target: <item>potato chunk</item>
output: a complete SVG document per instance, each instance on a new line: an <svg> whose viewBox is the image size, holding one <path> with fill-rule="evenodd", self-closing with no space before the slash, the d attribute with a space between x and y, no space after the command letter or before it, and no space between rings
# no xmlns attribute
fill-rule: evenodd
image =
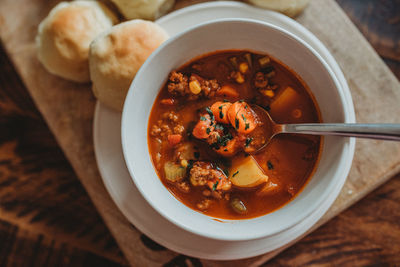
<svg viewBox="0 0 400 267"><path fill-rule="evenodd" d="M277 95L270 105L271 110L271 114L278 114L283 112L289 107L294 106L300 101L300 97L299 93L295 91L292 87L286 87L281 93Z"/></svg>
<svg viewBox="0 0 400 267"><path fill-rule="evenodd" d="M234 185L240 187L254 187L259 185L268 181L268 176L264 174L263 170L259 166L255 159L251 156L246 156L248 157L243 157L233 160L229 178Z"/></svg>

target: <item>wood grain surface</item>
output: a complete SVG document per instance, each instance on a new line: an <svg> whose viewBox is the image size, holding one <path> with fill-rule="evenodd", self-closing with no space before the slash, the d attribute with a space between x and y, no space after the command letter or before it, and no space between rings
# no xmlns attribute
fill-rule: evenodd
<svg viewBox="0 0 400 267"><path fill-rule="evenodd" d="M88 196L40 114L31 100L20 78L6 54L2 46L0 52L0 223L0 266L111 266L126 265L127 263L101 219ZM398 175L355 205L267 263L273 266L316 265L337 265L342 264L350 266L380 265L400 265L400 176ZM392 69L398 78L400 77L399 40L400 32L399 1L337 1ZM144 248L134 261L140 267L145 254L154 251L171 259L165 266L199 266L211 263L171 253L139 233L136 237ZM54 5L55 1L47 1L48 8ZM123 224L126 229L133 228L128 224ZM31 0L34 7L38 0ZM154 259L153 264L162 263ZM108 209L116 209L114 205Z"/></svg>
<svg viewBox="0 0 400 267"><path fill-rule="evenodd" d="M25 88L7 57L2 46L0 52L0 165L0 266L21 262L27 263L31 260L39 266L47 263L51 266L55 266L58 261L63 261L68 258L84 262L104 262L103 266L108 266L111 262L126 263L114 240L105 226L86 193L39 113L35 107Z"/></svg>

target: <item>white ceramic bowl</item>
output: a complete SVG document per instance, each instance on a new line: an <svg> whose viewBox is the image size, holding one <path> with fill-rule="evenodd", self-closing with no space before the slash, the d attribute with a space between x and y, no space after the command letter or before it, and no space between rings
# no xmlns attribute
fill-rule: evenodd
<svg viewBox="0 0 400 267"><path fill-rule="evenodd" d="M203 24L192 28L168 40L151 55L137 74L130 88L125 103L122 118L122 146L127 167L137 188L154 209L177 226L193 233L213 239L234 241L255 239L275 235L296 225L312 214L331 193L335 187L344 185L354 153L354 147L348 138L328 137L324 139L322 154L316 172L299 195L295 199L276 211L254 219L217 221L210 217L189 208L174 197L164 186L157 175L152 164L149 153L147 139L148 120L153 103L160 89L165 82L170 71L182 65L197 56L218 50L245 49L266 53L278 59L300 75L308 85L317 100L324 122L354 122L353 108L343 94L343 89L326 63L309 45L289 32L273 25L258 21L239 19L224 19Z"/></svg>

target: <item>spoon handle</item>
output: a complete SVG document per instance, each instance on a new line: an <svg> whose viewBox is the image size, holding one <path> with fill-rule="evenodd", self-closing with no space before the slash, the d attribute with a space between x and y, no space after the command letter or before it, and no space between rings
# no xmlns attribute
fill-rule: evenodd
<svg viewBox="0 0 400 267"><path fill-rule="evenodd" d="M342 136L355 137L376 139L387 140L391 140L400 141L400 124L376 124L338 123L307 123L303 124L281 124L282 133L296 133L318 135L325 135Z"/></svg>

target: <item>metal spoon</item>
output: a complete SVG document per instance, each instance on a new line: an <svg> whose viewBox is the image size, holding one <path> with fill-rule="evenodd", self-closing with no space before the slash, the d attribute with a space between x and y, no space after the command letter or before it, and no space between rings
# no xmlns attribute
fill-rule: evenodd
<svg viewBox="0 0 400 267"><path fill-rule="evenodd" d="M266 141L257 151L262 150L270 141L273 137L279 134L286 133L308 134L315 135L320 135L337 136L366 138L375 139L400 141L400 124L369 124L347 123L311 123L289 124L279 124L275 123L268 112L260 106L252 105L253 110L260 116L263 116L262 121L265 123L270 125L265 125Z"/></svg>

